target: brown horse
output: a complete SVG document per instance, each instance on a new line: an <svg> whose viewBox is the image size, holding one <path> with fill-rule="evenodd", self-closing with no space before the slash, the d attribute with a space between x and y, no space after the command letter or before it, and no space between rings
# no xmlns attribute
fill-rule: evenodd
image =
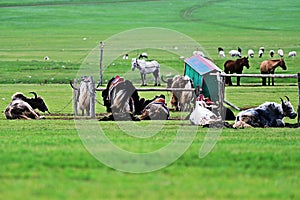
<svg viewBox="0 0 300 200"><path fill-rule="evenodd" d="M284 70L288 69L287 68L283 59L279 59L275 60L266 60L261 62L260 66L261 74L274 74L276 68L279 66ZM262 79L262 85L265 86L266 86L266 79L264 76ZM274 78L272 78L272 86L274 86ZM268 78L268 85L270 85L270 78Z"/></svg>
<svg viewBox="0 0 300 200"><path fill-rule="evenodd" d="M232 74L234 73L241 74L242 74L243 68L244 65L248 70L250 68L249 64L248 57L244 57L242 58L235 60L237 61L231 60L227 60L224 64L224 71L227 75L228 73ZM231 86L232 84L231 77L226 77L226 84L230 85ZM239 87L240 83L240 77L237 77L237 84Z"/></svg>

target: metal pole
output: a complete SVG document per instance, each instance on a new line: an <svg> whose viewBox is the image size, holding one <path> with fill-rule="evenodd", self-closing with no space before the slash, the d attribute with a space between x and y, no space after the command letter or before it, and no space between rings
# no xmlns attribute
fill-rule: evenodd
<svg viewBox="0 0 300 200"><path fill-rule="evenodd" d="M100 76L99 85L102 86L103 82L103 73L102 75L103 71L102 61L103 59L103 53L104 43L102 42L100 42Z"/></svg>
<svg viewBox="0 0 300 200"><path fill-rule="evenodd" d="M299 117L300 113L300 73L297 74L298 78L298 127L300 127L300 115Z"/></svg>

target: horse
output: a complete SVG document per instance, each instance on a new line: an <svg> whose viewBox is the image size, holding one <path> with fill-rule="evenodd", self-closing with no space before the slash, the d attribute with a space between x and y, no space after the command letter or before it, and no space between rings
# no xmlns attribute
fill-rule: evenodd
<svg viewBox="0 0 300 200"><path fill-rule="evenodd" d="M240 59L235 60L237 61L231 60L227 60L224 64L224 71L227 75L228 73L232 74L234 73L241 74L242 74L243 68L244 65L248 70L250 68L249 63L248 57L244 57ZM231 77L226 77L226 84L232 86ZM240 83L240 77L237 77L237 84L239 87Z"/></svg>
<svg viewBox="0 0 300 200"><path fill-rule="evenodd" d="M260 67L261 74L274 74L276 68L279 66L284 70L288 69L287 68L285 64L284 59L280 58L282 59L272 60L266 60L261 62ZM262 80L262 85L265 86L266 86L266 77L263 77ZM272 86L274 86L274 78L272 78ZM270 85L270 78L268 78L268 85Z"/></svg>
<svg viewBox="0 0 300 200"><path fill-rule="evenodd" d="M155 80L155 85L153 86L160 86L160 66L158 62L154 60L152 61L138 60L140 59L134 58L132 60L132 70L133 72L136 67L140 72L142 81L142 86L146 86L147 85L146 80L146 74L153 73Z"/></svg>

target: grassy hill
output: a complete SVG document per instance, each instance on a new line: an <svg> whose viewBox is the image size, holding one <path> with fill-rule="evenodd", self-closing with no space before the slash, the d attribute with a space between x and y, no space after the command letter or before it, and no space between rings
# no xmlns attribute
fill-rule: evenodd
<svg viewBox="0 0 300 200"><path fill-rule="evenodd" d="M158 171L141 174L124 173L110 168L97 160L87 150L78 134L76 123L72 118L72 91L69 85L65 84L76 77L98 72L100 41L104 41L104 81L117 74L130 77L136 85L140 84L138 71L130 71L131 59L143 51L147 52L151 59L156 59L161 63L163 75L183 74L183 60L178 58L183 51L185 57L190 56L195 49L203 50L221 69L226 59L230 59L227 51L241 47L245 56L249 48L255 51L255 58L250 60L251 68L244 73L259 73L258 65L261 61L269 58L267 53L261 58L256 57L259 47L264 46L267 52L271 49L283 48L288 71L278 69L277 73L299 73L299 57L288 58L286 53L293 50L300 52L299 32L300 28L300 1L283 1L185 0L151 0L147 1L129 0L96 1L90 0L2 0L0 4L0 92L0 106L2 113L10 101L10 97L14 92L21 91L27 95L29 91L35 91L44 98L50 110L54 115L45 120L30 121L16 120L6 120L3 113L0 118L0 199L179 199L299 199L300 154L299 141L300 137L298 128L236 129L223 129L212 151L205 158L199 159L199 151L210 129L199 127L191 144L180 158L170 165ZM131 130L136 134L152 131L157 134L150 138L143 139L127 135L118 123L87 120L87 124L92 121L101 127L111 141L119 147L129 152L146 153L166 146L172 142L179 129L192 129L188 121L168 120L160 130L157 124L148 122L137 122ZM288 95L295 106L298 99L296 81L292 79L284 80L276 80L276 87L257 87L261 80L244 78L240 81L245 87L226 87L226 99L240 107L254 106L267 101L280 102L279 98ZM218 58L217 47L224 47L227 58ZM97 113L105 112L102 105L97 104L96 109ZM140 96L149 98L156 94L143 92ZM123 53L129 53L129 60L122 60ZM295 124L297 120L286 120L286 122ZM180 113L171 112L171 116L179 116ZM97 99L101 102L101 95L97 93ZM49 57L48 61L44 60L45 55ZM169 101L170 95L165 93ZM100 147L106 147L104 142Z"/></svg>

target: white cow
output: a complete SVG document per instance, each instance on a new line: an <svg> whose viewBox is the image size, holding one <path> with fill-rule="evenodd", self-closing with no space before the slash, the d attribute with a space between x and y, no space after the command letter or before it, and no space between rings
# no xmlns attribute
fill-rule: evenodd
<svg viewBox="0 0 300 200"><path fill-rule="evenodd" d="M221 122L221 119L217 117L217 115L213 113L213 112L206 108L207 106L205 102L206 101L196 101L194 110L193 111L191 114L189 119L190 119L191 124L195 125L199 125L203 126L212 124L217 122Z"/></svg>

